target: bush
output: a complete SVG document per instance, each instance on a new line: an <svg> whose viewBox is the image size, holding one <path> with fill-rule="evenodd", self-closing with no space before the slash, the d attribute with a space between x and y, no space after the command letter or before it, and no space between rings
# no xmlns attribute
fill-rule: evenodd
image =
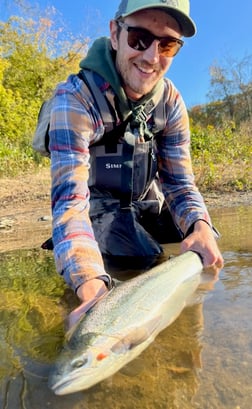
<svg viewBox="0 0 252 409"><path fill-rule="evenodd" d="M252 149L250 140L251 128L248 123L242 123L239 129L235 129L233 122L227 122L219 128L211 126L204 128L199 125L195 126L191 125L191 143L192 155L197 184L203 190L229 190L233 189L241 191L252 189L251 159Z"/></svg>

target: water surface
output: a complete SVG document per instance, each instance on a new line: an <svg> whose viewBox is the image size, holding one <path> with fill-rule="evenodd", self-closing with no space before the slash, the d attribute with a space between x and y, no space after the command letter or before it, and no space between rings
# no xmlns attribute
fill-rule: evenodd
<svg viewBox="0 0 252 409"><path fill-rule="evenodd" d="M225 265L216 283L204 274L205 282L199 288L190 304L185 308L176 321L159 335L151 346L138 358L117 374L95 386L89 390L61 397L55 396L47 387L47 373L62 345L64 333L64 318L77 302L73 294L64 284L61 278L56 274L52 254L38 249L22 250L0 254L0 344L0 407L4 409L66 409L102 409L106 408L121 409L216 409L251 409L252 397L252 324L251 318L252 302L252 206L212 210L212 219L222 234L219 244L224 256ZM166 247L166 254L177 254L178 246L170 245Z"/></svg>

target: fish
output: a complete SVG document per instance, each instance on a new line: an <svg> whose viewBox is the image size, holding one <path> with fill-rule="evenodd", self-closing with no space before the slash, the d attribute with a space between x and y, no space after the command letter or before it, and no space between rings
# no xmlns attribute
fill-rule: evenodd
<svg viewBox="0 0 252 409"><path fill-rule="evenodd" d="M203 268L200 256L196 252L188 251L182 254L166 260L153 268L119 284L117 283L111 291L88 311L78 322L71 335L65 342L48 376L48 387L57 395L65 395L88 389L107 378L113 375L143 352L155 339L157 335L177 318L185 306L187 299L191 297L199 285Z"/></svg>

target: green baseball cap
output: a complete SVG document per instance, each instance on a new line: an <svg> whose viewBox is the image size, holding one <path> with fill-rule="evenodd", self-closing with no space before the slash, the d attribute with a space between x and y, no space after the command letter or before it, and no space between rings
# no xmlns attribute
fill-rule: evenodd
<svg viewBox="0 0 252 409"><path fill-rule="evenodd" d="M116 20L122 17L125 17L134 13L138 11L147 9L151 8L155 8L162 9L168 12L179 24L181 28L183 36L188 37L193 36L196 32L196 26L192 19L191 19L189 15L190 9L190 5L189 0L132 0L121 0L119 7L115 15Z"/></svg>

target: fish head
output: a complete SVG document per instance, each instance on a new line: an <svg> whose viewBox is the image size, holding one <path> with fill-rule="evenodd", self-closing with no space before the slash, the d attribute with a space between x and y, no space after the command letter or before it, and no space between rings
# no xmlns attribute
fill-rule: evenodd
<svg viewBox="0 0 252 409"><path fill-rule="evenodd" d="M109 336L93 333L89 333L79 337L74 337L64 346L51 370L49 374L48 383L49 388L57 395L64 395L87 389L113 374L125 364L125 353L128 347L123 344L121 340L113 336Z"/></svg>

